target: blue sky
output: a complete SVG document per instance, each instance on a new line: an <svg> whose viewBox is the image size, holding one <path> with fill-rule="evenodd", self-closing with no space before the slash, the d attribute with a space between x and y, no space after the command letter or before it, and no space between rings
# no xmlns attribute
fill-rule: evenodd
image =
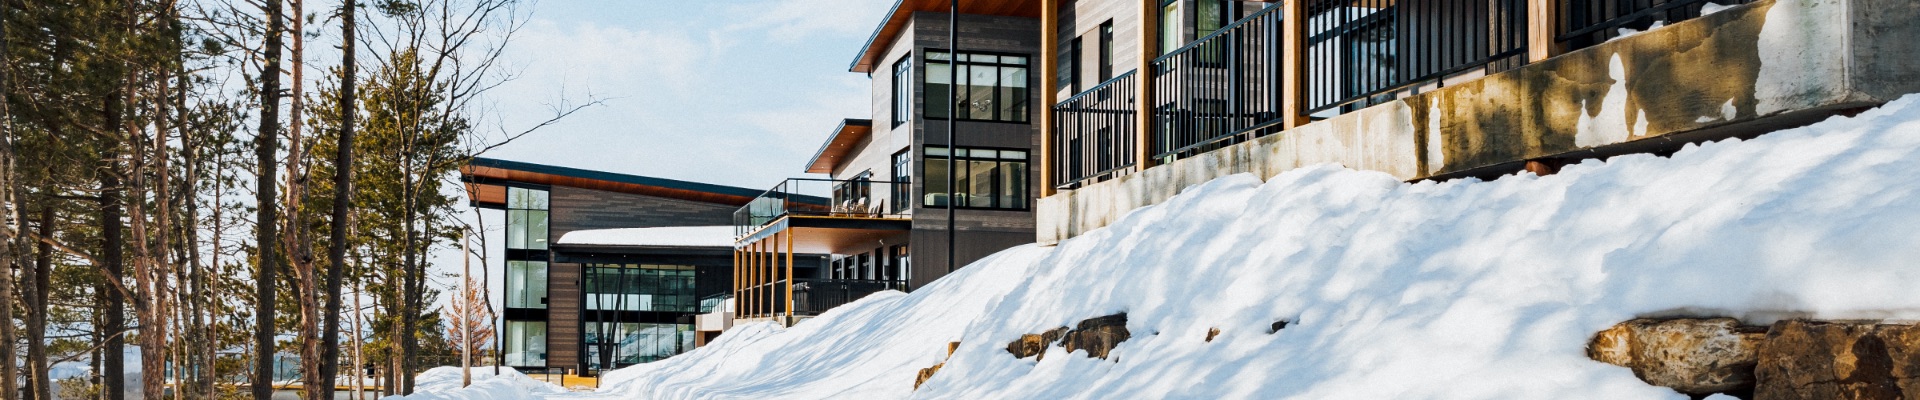
<svg viewBox="0 0 1920 400"><path fill-rule="evenodd" d="M894 0L648 0L604 1L548 0L537 4L528 22L512 39L505 54L516 78L489 93L482 119L498 121L503 129L516 132L553 116L552 106L564 98L577 103L591 97L606 99L605 105L587 109L485 155L493 158L762 189L803 173L804 164L843 118L870 118L870 78L846 69ZM492 266L473 260L476 275L485 267L496 272L491 285L498 307L502 290L497 249L503 248L502 212L485 213ZM457 244L434 253L433 270L456 275L462 266ZM458 279L434 279L437 287L457 287Z"/></svg>
<svg viewBox="0 0 1920 400"><path fill-rule="evenodd" d="M893 0L585 1L549 1L538 3L530 21L511 42L506 56L519 77L494 91L492 111L509 130L534 124L552 115L551 105L563 97L578 102L590 96L607 99L604 106L587 109L528 137L489 153L489 157L676 179L761 188L802 172L803 165L842 118L870 116L870 79L864 74L847 72L848 65Z"/></svg>

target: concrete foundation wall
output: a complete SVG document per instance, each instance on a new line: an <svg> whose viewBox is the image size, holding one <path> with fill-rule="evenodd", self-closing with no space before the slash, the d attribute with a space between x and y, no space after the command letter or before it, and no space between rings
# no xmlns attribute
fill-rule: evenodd
<svg viewBox="0 0 1920 400"><path fill-rule="evenodd" d="M1329 163L1387 173L1407 181L1512 172L1527 160L1584 158L1675 148L1681 143L1753 134L1813 122L1837 112L1876 105L1920 90L1920 23L1920 2L1909 0L1764 0L1573 52L1502 73L1411 96L1115 179L1039 199L1037 241L1047 245L1105 226L1134 209L1166 200L1189 186L1229 174L1252 173L1265 179L1302 166Z"/></svg>

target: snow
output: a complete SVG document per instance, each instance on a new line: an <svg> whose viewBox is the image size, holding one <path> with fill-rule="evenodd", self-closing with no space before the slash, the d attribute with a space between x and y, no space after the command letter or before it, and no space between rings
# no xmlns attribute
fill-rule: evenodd
<svg viewBox="0 0 1920 400"><path fill-rule="evenodd" d="M664 227L608 229L571 231L563 235L556 243L563 245L611 245L634 246L711 247L733 247L736 232L734 226L691 226L689 227Z"/></svg>
<svg viewBox="0 0 1920 400"><path fill-rule="evenodd" d="M457 367L435 367L421 374L416 378L415 394L411 396L389 396L384 399L441 400L508 400L537 399L567 393L565 389L552 384L535 380L510 368L500 368L500 375L494 375L494 367L475 367L471 369L472 383L469 387L461 388L462 378L461 369Z"/></svg>
<svg viewBox="0 0 1920 400"><path fill-rule="evenodd" d="M1700 15L1703 16L1710 15L1716 13L1738 6L1738 4L1730 5L1723 5L1713 2L1709 2L1702 5Z"/></svg>
<svg viewBox="0 0 1920 400"><path fill-rule="evenodd" d="M1909 97L1858 115L1757 137L1686 147L1669 157L1630 155L1566 166L1558 175L1406 184L1383 173L1317 166L1287 172L1266 181L1238 174L1195 186L1162 204L1138 209L1111 225L1051 247L1022 246L993 255L910 294L882 292L787 329L767 323L737 326L710 345L670 359L607 373L597 394L545 394L546 398L688 399L693 398L1301 398L1521 399L1548 393L1575 398L1685 399L1683 395L1638 381L1629 370L1588 360L1583 348L1592 333L1637 316L1734 316L1760 325L1782 317L1920 320L1920 269L1909 267L1920 251L1909 239L1920 235L1920 163L1920 97ZM1122 311L1134 336L1101 361L1051 348L1042 361L1012 358L1004 347L1019 336ZM912 384L918 370L945 361L945 366L916 392ZM1283 331L1267 333L1275 320L1291 321ZM962 343L950 359L945 354L950 340ZM1212 343L1203 340L1210 327L1222 332Z"/></svg>

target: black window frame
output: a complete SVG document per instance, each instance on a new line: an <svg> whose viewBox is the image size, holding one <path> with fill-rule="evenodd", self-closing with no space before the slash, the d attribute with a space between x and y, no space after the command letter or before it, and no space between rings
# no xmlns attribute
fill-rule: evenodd
<svg viewBox="0 0 1920 400"><path fill-rule="evenodd" d="M893 65L892 98L892 127L897 127L910 121L913 114L912 72L914 56L910 53L897 60Z"/></svg>
<svg viewBox="0 0 1920 400"><path fill-rule="evenodd" d="M911 185L913 158L909 148L904 148L893 154L893 162L891 174L892 182L889 186L892 188L892 212L897 213L904 212L911 207L912 194Z"/></svg>
<svg viewBox="0 0 1920 400"><path fill-rule="evenodd" d="M1031 211L1035 201L1032 176L1034 152L1030 149L974 146L965 146L950 148L946 146L929 145L922 147L922 165L933 165L936 161L944 164L947 156L940 156L927 154L929 150L951 151L956 150L968 150L970 155L953 158L955 166L971 165L967 161L991 161L1003 164L1014 162L1021 163L1022 167L1019 172L1022 177L1022 183L1018 188L1023 199L1021 207L1002 207L997 204L1002 196L993 192L990 197L994 205L983 207L955 204L954 209L1008 211ZM971 150L1006 151L1024 152L1024 157L1019 159L972 157ZM927 185L922 185L922 195L918 204L924 208L945 208L946 204L934 204L924 192ZM997 182L990 187L999 188L1008 188L1006 184ZM931 183L933 178L923 171L922 175ZM972 196L971 192L952 190L953 193L964 193ZM961 185L963 181L957 178L953 182L957 185ZM995 173L994 178L998 179L1001 175ZM943 177L940 184L947 184Z"/></svg>
<svg viewBox="0 0 1920 400"><path fill-rule="evenodd" d="M936 75L931 73L932 69L931 64L944 64L949 66L964 65L970 67L995 67L997 72L995 88L992 92L994 96L992 111L994 116L985 119L973 117L970 112L967 117L954 117L956 121L999 123L1031 125L1033 121L1034 108L1033 104L1034 90L1036 86L1033 71L1034 59L1031 54L987 51L961 51L956 54L970 56L992 56L1004 60L1006 56L1025 60L1020 63L967 61L955 62L953 55L957 53L945 49L929 48L923 50L921 60L923 77L920 81L926 98L921 105L921 115L928 120L945 120L955 107L947 106L935 108L928 105L935 102L945 103L945 94L934 96L932 90L925 89ZM997 118L1001 108L997 105L1002 103L999 98L1008 88L997 78L1006 74L998 69L1017 68L1024 71L1025 81L1022 86L1026 91L1026 95L1019 101L1025 105L1017 120L1008 120ZM951 90L957 90L957 82L947 84ZM965 80L966 74L953 74ZM935 60L940 55L946 55L945 59ZM960 100L969 101L963 97L956 97Z"/></svg>
<svg viewBox="0 0 1920 400"><path fill-rule="evenodd" d="M1110 19L1100 25L1098 29L1099 47L1099 72L1100 82L1105 82L1114 78L1115 71L1113 54L1114 28L1114 21Z"/></svg>
<svg viewBox="0 0 1920 400"><path fill-rule="evenodd" d="M1082 37L1075 37L1069 40L1067 47L1068 56L1064 66L1066 69L1067 76L1063 81L1068 93L1076 94L1081 91L1082 75L1082 64L1083 60L1082 51Z"/></svg>

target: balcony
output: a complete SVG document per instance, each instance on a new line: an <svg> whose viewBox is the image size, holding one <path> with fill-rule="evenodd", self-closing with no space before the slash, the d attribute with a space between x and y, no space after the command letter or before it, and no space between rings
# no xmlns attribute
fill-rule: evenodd
<svg viewBox="0 0 1920 400"><path fill-rule="evenodd" d="M911 201L911 186L904 182L875 181L862 179L846 180L802 178L790 178L767 190L733 213L738 242L744 243L759 240L782 229L806 227L890 228L907 219Z"/></svg>
<svg viewBox="0 0 1920 400"><path fill-rule="evenodd" d="M1563 50L1590 46L1618 36L1621 28L1638 29L1698 17L1708 0L1306 0L1299 27L1285 23L1286 7L1269 6L1151 61L1146 72L1129 72L1057 103L1051 109L1052 166L1048 172L1056 189L1074 189L1138 171L1145 156L1145 167L1165 163L1280 132L1290 124L1324 119L1526 65L1535 56L1528 45L1543 42L1530 37L1529 6L1558 1L1560 5L1547 46ZM1288 77L1288 62L1297 62L1298 77ZM1144 85L1150 104L1140 104L1140 85ZM1752 0L1721 0L1721 4L1744 3ZM1285 46L1287 40L1298 40L1298 46Z"/></svg>

